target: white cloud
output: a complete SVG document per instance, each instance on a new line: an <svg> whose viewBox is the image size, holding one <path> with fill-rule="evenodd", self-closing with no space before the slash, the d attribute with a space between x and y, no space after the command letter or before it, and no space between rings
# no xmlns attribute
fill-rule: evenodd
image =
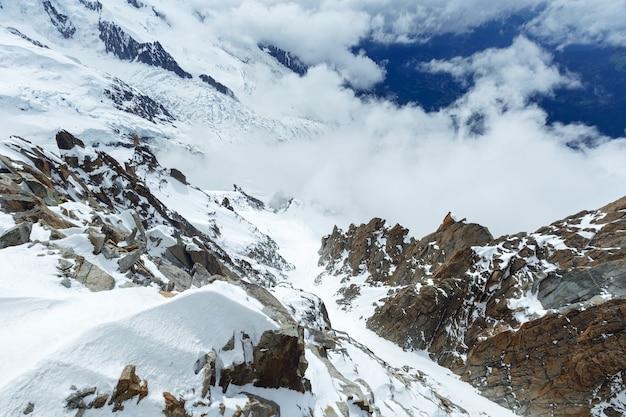
<svg viewBox="0 0 626 417"><path fill-rule="evenodd" d="M350 51L363 37L373 34L391 40L409 40L435 33L466 31L495 17L501 17L527 7L546 6L528 30L539 37L554 37L560 26L546 19L559 19L557 9L542 1L494 3L483 0L441 2L432 0L419 2L359 0L290 2L241 0L201 5L208 10L206 26L215 31L217 38L251 44L265 40L295 53L314 66L305 77L290 75L278 77L260 66L255 74L257 85L239 99L258 113L277 118L310 119L327 125L326 132L290 143L266 145L272 138L251 137L235 146L215 146L197 138L198 146L205 146L206 158L194 173L189 166L187 176L207 187L228 187L232 182L267 193L281 190L303 199L317 202L343 213L347 222L364 222L376 215L409 227L417 237L434 230L448 211L490 227L495 234L529 231L579 210L598 207L621 196L626 178L626 139L607 141L593 127L579 125L546 125L546 114L529 99L536 94L550 94L557 87L575 88L580 84L573 75L560 72L547 52L525 37L518 37L509 48L485 50L474 55L426 63L426 69L449 73L468 84L469 91L448 108L431 114L416 106L399 107L381 100L360 101L343 84L342 76L363 86L373 83L384 74L371 60ZM597 39L619 38L620 23L611 17L612 29L603 34L591 24L572 33L598 33ZM593 12L593 3L580 0L579 14L588 9L589 20L599 19L603 12ZM589 137L601 144L595 148L570 149L566 143L580 143ZM613 14L623 16L619 9L611 9ZM566 17L561 22L577 23Z"/></svg>
<svg viewBox="0 0 626 417"><path fill-rule="evenodd" d="M551 56L526 38L520 37L508 48L487 50L466 58L430 62L429 68L467 78L470 87L468 92L449 108L431 114L416 106L399 107L381 100L360 101L350 90L341 87L341 78L327 66L317 66L304 77L290 76L256 90L249 103L253 107L276 115L299 116L323 121L329 127L326 134L293 142L268 146L261 141L250 141L235 148L212 149L199 177L239 183L253 190L283 191L308 201L317 201L343 214L346 222L365 222L376 215L407 226L418 236L433 231L449 210L490 227L495 234L534 229L579 210L599 207L620 196L626 177L626 140L606 141L592 128L580 125L546 126L546 114L528 99L535 93L549 94L556 86L576 87L577 81L552 65ZM601 145L592 149L573 150L565 144L595 137ZM472 116L481 113L484 127L479 133L471 129Z"/></svg>
<svg viewBox="0 0 626 417"><path fill-rule="evenodd" d="M516 38L510 47L501 49L487 49L466 58L457 57L450 60L436 60L420 65L424 71L449 73L465 84L472 84L471 90L457 101L450 110L458 121L461 129L472 127L472 123L485 123L484 118L491 118L505 112L523 109L529 105L529 99L538 94L551 95L554 89L559 87L572 88L580 87L580 81L572 74L562 74L552 63L552 56L525 37L521 36Z"/></svg>
<svg viewBox="0 0 626 417"><path fill-rule="evenodd" d="M534 35L538 36L549 42L563 46L571 44L606 44L616 46L626 46L626 0L579 0L575 1L563 0L555 0L546 3L546 8L535 18L527 24L527 30Z"/></svg>

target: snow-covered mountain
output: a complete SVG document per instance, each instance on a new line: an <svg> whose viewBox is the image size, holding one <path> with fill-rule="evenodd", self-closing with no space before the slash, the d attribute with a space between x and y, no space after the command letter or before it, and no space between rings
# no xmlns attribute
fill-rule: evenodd
<svg viewBox="0 0 626 417"><path fill-rule="evenodd" d="M405 149L397 134L415 131L437 138L453 122L473 117L456 108L428 115L416 106L401 107L354 93L379 78L381 72L359 51L334 51L334 62L304 47L299 56L271 32L222 21L213 18L224 6L201 1L129 0L0 0L0 318L0 412L4 415L60 416L155 416L474 416L541 415L551 409L554 415L607 415L624 411L622 361L605 358L621 347L622 216L625 211L621 200L598 211L582 213L531 234L507 235L496 240L486 228L448 217L436 232L416 241L402 225L389 228L379 219L341 231L345 216L314 192L347 179L361 163L388 170L397 182L396 171L371 156L388 154L387 142ZM301 199L293 197L302 174L291 169L298 164L316 169ZM265 168L291 187L266 189L253 178L266 176ZM555 336L544 345L529 345L538 328ZM556 85L575 84L575 80L546 70ZM352 138L364 133L376 141L336 143L339 137ZM573 127L555 126L552 132L565 142ZM568 372L540 372L552 360ZM376 121L389 119L398 129L387 133ZM377 174L367 178L367 187L378 188L383 182ZM228 189L218 187L239 179L245 165L245 182ZM254 15L255 2L239 5L247 14ZM344 199L367 199L350 189ZM515 46L532 50L527 41L517 39ZM522 116L541 119L533 108ZM557 324L568 321L568 336ZM602 370L585 377L593 365ZM580 360L593 354L600 360Z"/></svg>

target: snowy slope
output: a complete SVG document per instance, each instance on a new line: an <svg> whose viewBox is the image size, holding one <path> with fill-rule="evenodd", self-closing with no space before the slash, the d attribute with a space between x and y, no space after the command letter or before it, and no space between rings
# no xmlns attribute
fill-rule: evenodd
<svg viewBox="0 0 626 417"><path fill-rule="evenodd" d="M201 21L193 17L193 9L190 5L179 9L163 3L166 18L157 17L151 7L136 8L123 1L108 2L98 10L91 10L81 3L71 1L53 2L58 13L66 15L76 31L67 39L61 37L40 1L30 0L25 2L7 2L2 9L3 18L0 22L0 44L2 48L2 81L0 92L3 113L12 115L10 124L3 124L2 137L17 132L35 134L42 131L53 132L62 128L70 129L95 142L114 142L120 140L120 136L136 134L142 137L173 140L177 136L193 136L184 142L193 142L192 137L204 132L197 140L214 139L236 142L251 136L267 141L293 140L298 137L308 137L321 129L320 124L305 120L266 117L252 110L243 103L219 92L198 77L208 73L244 98L246 90L259 83L254 68L242 62L240 56L247 55L249 60L258 61L282 74L288 71L259 49L244 45L231 52L204 28ZM124 61L107 52L99 37L101 21L113 22L139 42L162 42L165 50L180 60L179 64L194 74L192 79L182 78L173 72L139 62ZM120 80L127 89L135 88L161 105L172 115L173 121L161 120L151 124L117 108L105 92ZM198 39L197 33L207 33L208 39ZM184 33L194 33L194 39L187 39Z"/></svg>

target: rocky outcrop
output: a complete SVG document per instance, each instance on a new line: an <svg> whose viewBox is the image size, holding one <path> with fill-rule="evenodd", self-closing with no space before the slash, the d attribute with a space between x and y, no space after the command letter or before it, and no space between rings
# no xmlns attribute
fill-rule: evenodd
<svg viewBox="0 0 626 417"><path fill-rule="evenodd" d="M522 233L493 239L485 228L446 217L437 231L417 241L407 237L408 231L400 226L388 229L380 218L359 227L352 225L346 233L336 228L322 242L319 263L327 268L325 280L335 276L347 282L340 292L342 303L353 303L361 293L361 284L350 283L350 277L365 275L365 285L390 285L391 295L379 301L366 326L406 349L428 349L432 358L456 372L493 400L526 415L590 415L592 409L609 413L621 409L619 397L626 387L620 376L626 369L626 363L621 360L626 344L623 340L626 264L626 197L597 210L581 212L530 233Z"/></svg>
<svg viewBox="0 0 626 417"><path fill-rule="evenodd" d="M158 41L152 42L141 43L137 41L129 35L120 27L116 23L105 21L100 21L99 25L100 35L100 39L104 42L107 53L112 53L121 60L136 61L149 65L162 68L173 72L181 78L192 78L192 75L183 70L174 59L163 47Z"/></svg>
<svg viewBox="0 0 626 417"><path fill-rule="evenodd" d="M234 414L233 417L280 417L281 415L279 406L274 402L248 393L248 401L243 408L238 409Z"/></svg>
<svg viewBox="0 0 626 417"><path fill-rule="evenodd" d="M122 110L128 113L136 115L151 122L171 123L175 120L174 116L160 103L133 87L116 78L112 78L110 88L104 89L104 95L113 101L117 109Z"/></svg>
<svg viewBox="0 0 626 417"><path fill-rule="evenodd" d="M278 330L266 331L262 334L257 345L251 348L249 336L245 334L239 335L232 343L242 343L244 352L251 350L251 355L244 358L244 362L235 364L222 370L219 384L225 392L229 384L242 385L250 383L258 387L271 388L286 388L301 392L310 391L310 383L304 377L308 364L305 358L304 328L296 322L285 308L271 293L261 286L240 281L236 281L250 296L260 301L264 305L263 312L281 326Z"/></svg>
<svg viewBox="0 0 626 417"><path fill-rule="evenodd" d="M107 273L97 266L89 262L82 257L79 257L76 262L74 273L74 278L93 292L112 290L115 286L115 279Z"/></svg>
<svg viewBox="0 0 626 417"><path fill-rule="evenodd" d="M82 5L89 10L99 12L101 12L103 6L102 5L99 0L79 0Z"/></svg>
<svg viewBox="0 0 626 417"><path fill-rule="evenodd" d="M563 314L550 314L525 324L515 331L504 331L491 338L477 342L468 353L466 367L462 375L463 379L481 388L485 395L524 415L546 415L552 409L556 415L571 416L590 416L592 407L615 395L615 388L624 389L623 380L616 384L613 375L619 375L626 370L626 299L609 301L583 310L575 309Z"/></svg>
<svg viewBox="0 0 626 417"><path fill-rule="evenodd" d="M181 398L178 399L169 392L164 392L163 395L165 403L165 408L163 409L163 413L167 417L191 417L185 409L185 400Z"/></svg>
<svg viewBox="0 0 626 417"><path fill-rule="evenodd" d="M13 27L7 27L7 31L12 34L18 36L23 39L38 47L46 49L50 48L46 45L34 39L33 39L19 31L19 30Z"/></svg>
<svg viewBox="0 0 626 417"><path fill-rule="evenodd" d="M136 370L134 365L126 365L123 370L109 402L109 405L114 404L113 411L124 409L123 402L124 402L137 397L137 403L139 403L144 397L148 395L148 384L146 380L142 381L136 374Z"/></svg>
<svg viewBox="0 0 626 417"><path fill-rule="evenodd" d="M214 88L219 92L231 98L236 99L235 94L228 87L214 79L213 77L202 73L199 77L202 81L208 84Z"/></svg>
<svg viewBox="0 0 626 417"><path fill-rule="evenodd" d="M390 228L386 227L384 219L374 218L369 223L358 226L351 225L345 233L336 227L330 235L323 238L320 252L320 265L325 266L326 270L336 275L347 274L355 276L366 272L368 280L394 285L404 285L421 280L432 275L437 269L454 256L458 250L484 244L492 240L492 236L487 229L479 225L453 220L450 213L436 232L426 236L418 241L408 237L408 230L399 225Z"/></svg>
<svg viewBox="0 0 626 417"><path fill-rule="evenodd" d="M49 0L44 0L42 3L43 6L50 19L51 23L55 26L61 35L66 39L72 38L76 31L75 27L67 15L59 12L52 4Z"/></svg>
<svg viewBox="0 0 626 417"><path fill-rule="evenodd" d="M18 246L29 242L32 228L32 223L27 221L19 224L5 231L0 237L0 249L12 246Z"/></svg>
<svg viewBox="0 0 626 417"><path fill-rule="evenodd" d="M109 154L95 150L67 131L59 131L55 137L60 156L54 155L16 136L6 145L31 163L18 162L0 154L0 206L4 212L11 213L18 224L23 222L38 223L51 231L51 240L61 238L62 234L59 230L77 226L70 219L87 227L87 235L94 248L93 255L103 254L106 259L117 259L119 270L135 283L141 285L156 284L166 291L174 290L183 291L194 285L200 286L210 281L213 274L233 277L244 276L260 282L276 283L279 273L294 268L279 255L276 243L234 212L230 214L254 233L253 243L228 254L214 239L223 239L221 231L213 218L211 230L200 231L186 219L170 209L154 195L150 188L174 181L170 170L164 169L149 149L141 144L142 139L135 135L133 156L123 166ZM86 202L92 211L91 219L79 218L70 211L54 212L49 208L67 201ZM105 221L107 213L122 213L128 211L133 214L134 226L130 234ZM237 187L233 195L247 207L263 210L264 204ZM151 259L171 282L165 282L145 265ZM167 224L175 233L165 239L161 232L147 232ZM220 204L209 195L199 192L198 197L206 200L209 205ZM178 181L185 180L184 186L193 189L180 174Z"/></svg>
<svg viewBox="0 0 626 417"><path fill-rule="evenodd" d="M274 58L281 64L295 73L301 76L305 75L308 70L308 66L301 61L298 57L291 53L275 46L270 44L260 44L259 48L267 53Z"/></svg>

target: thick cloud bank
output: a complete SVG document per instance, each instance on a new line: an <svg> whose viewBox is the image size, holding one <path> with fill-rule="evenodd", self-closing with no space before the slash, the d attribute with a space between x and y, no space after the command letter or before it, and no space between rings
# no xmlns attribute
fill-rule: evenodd
<svg viewBox="0 0 626 417"><path fill-rule="evenodd" d="M593 126L546 124L547 114L532 101L538 95L551 95L556 88L577 89L582 81L553 63L551 54L532 40L540 38L546 44L563 45L573 43L625 45L626 1L527 1L497 4L481 0L465 1L310 1L292 2L241 0L230 2L197 2L210 21L206 24L225 38L271 43L295 53L312 67L306 76L286 75L277 80L271 75L242 101L258 112L274 116L312 119L328 127L324 133L277 145L268 137L253 138L244 145L226 146L206 145L208 167L197 171L197 178L208 178L206 186L228 186L232 180L261 191L281 191L309 201L315 201L346 216L347 221L360 222L377 215L410 227L416 236L433 231L448 211L490 227L495 235L533 229L579 210L596 208L626 193L626 140L602 137ZM399 106L383 100L357 98L344 81L365 88L381 80L385 73L370 58L352 49L368 36L388 42L407 42L442 33L468 31L492 19L500 19L523 10L533 16L510 46L500 49L487 49L470 56L419 63L423 71L449 74L467 86L467 92L449 107L430 114L416 105Z"/></svg>

